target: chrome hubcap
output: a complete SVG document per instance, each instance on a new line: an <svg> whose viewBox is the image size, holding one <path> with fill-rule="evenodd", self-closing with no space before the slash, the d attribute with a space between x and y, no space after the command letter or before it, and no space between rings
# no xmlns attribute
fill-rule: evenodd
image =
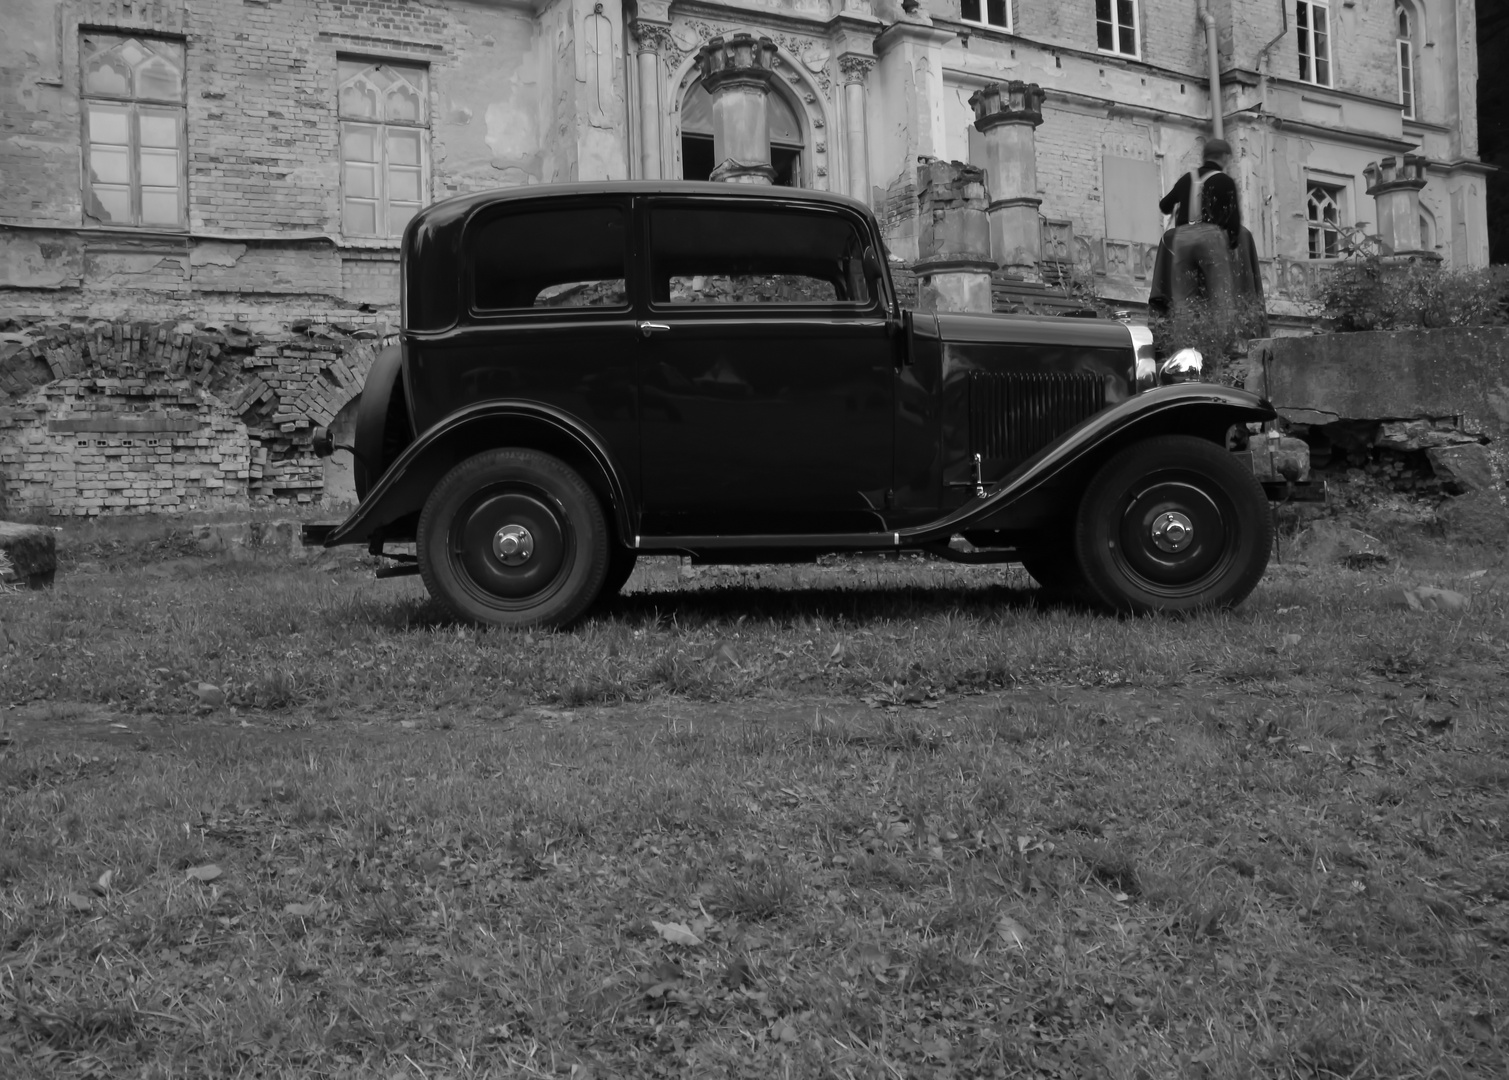
<svg viewBox="0 0 1509 1080"><path fill-rule="evenodd" d="M520 565L528 561L534 551L534 538L528 529L523 526L514 524L502 527L495 534L492 541L493 552L500 561L509 566Z"/></svg>
<svg viewBox="0 0 1509 1080"><path fill-rule="evenodd" d="M1161 551L1168 553L1180 552L1191 544L1194 538L1194 531L1192 523L1184 514L1176 512L1165 512L1157 517L1152 525L1151 536L1154 543Z"/></svg>

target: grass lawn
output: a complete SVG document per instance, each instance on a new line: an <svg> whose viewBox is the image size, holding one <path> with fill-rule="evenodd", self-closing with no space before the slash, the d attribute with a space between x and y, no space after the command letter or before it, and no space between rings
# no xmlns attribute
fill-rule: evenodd
<svg viewBox="0 0 1509 1080"><path fill-rule="evenodd" d="M1021 571L893 560L682 575L673 561L643 565L624 596L569 633L479 633L444 620L412 578L381 582L347 553L301 562L198 558L163 539L71 543L55 590L0 597L0 1077L1119 1077L1503 1077L1509 1062L1509 573L1469 551L1372 572L1277 567L1239 612L1180 620L1121 620L1039 601ZM1473 596L1464 615L1404 610L1386 602L1398 583L1443 585Z"/></svg>

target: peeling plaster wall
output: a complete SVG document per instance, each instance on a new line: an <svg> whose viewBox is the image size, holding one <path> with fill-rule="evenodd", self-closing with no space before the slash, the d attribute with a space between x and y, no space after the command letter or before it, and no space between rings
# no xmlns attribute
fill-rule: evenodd
<svg viewBox="0 0 1509 1080"><path fill-rule="evenodd" d="M528 13L467 5L454 8L456 59L443 84L438 105L434 160L450 194L543 182L541 80L536 27Z"/></svg>
<svg viewBox="0 0 1509 1080"><path fill-rule="evenodd" d="M76 225L82 208L79 178L80 118L77 97L63 82L64 60L58 49L57 0L4 0L5 33L0 33L0 178L0 219L38 224Z"/></svg>

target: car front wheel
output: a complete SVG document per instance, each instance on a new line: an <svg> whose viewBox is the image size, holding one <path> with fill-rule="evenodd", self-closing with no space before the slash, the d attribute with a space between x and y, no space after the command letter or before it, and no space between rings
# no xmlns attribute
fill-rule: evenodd
<svg viewBox="0 0 1509 1080"><path fill-rule="evenodd" d="M608 530L600 502L582 478L562 461L532 449L504 449L485 452L463 461L446 474L424 504L416 537L419 567L428 591L466 621L504 626L562 626L579 617L598 595L608 570Z"/></svg>
<svg viewBox="0 0 1509 1080"><path fill-rule="evenodd" d="M1264 491L1249 470L1221 446L1190 436L1164 436L1133 444L1101 468L1086 490L1078 512L1076 539L1080 565L1091 588L1107 605L1129 613L1175 612L1237 605L1254 589L1265 570L1272 545L1272 521Z"/></svg>

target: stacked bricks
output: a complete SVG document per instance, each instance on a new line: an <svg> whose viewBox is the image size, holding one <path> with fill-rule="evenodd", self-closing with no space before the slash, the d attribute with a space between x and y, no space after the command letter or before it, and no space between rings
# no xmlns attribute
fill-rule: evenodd
<svg viewBox="0 0 1509 1080"><path fill-rule="evenodd" d="M377 350L373 333L352 327L299 323L289 332L259 336L238 328L189 323L118 322L40 327L0 343L0 508L75 515L178 510L248 503L309 504L323 496L323 463L311 450L312 427L327 423L358 394Z"/></svg>

